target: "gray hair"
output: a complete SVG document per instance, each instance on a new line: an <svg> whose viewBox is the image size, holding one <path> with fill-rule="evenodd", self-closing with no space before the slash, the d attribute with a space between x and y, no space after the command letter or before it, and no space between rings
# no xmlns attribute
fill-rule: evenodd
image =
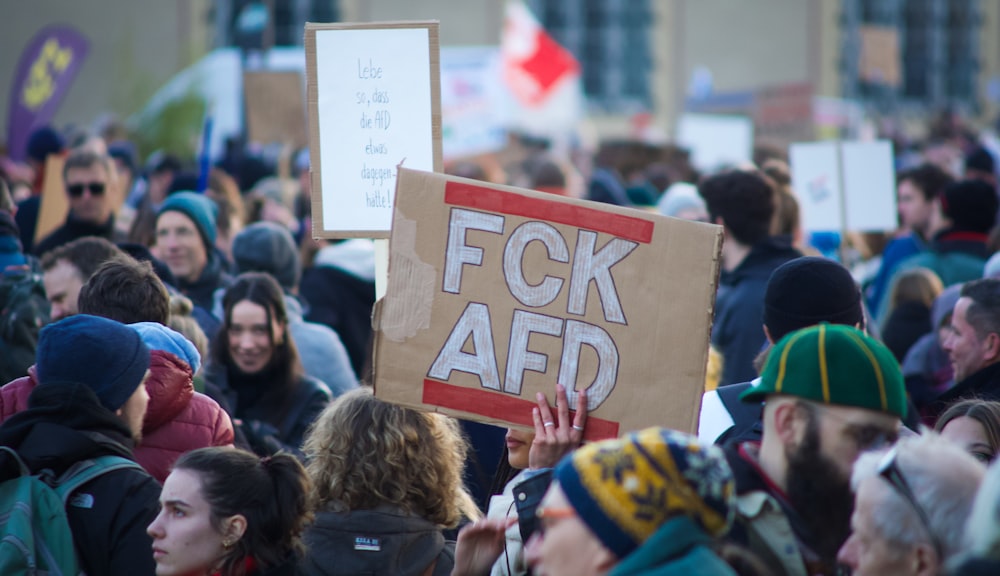
<svg viewBox="0 0 1000 576"><path fill-rule="evenodd" d="M963 550L965 544L964 531L976 494L985 474L985 467L968 453L932 432L928 432L920 436L903 438L896 444L896 464L928 518L932 535L941 546L944 557L940 559L942 564ZM928 535L918 514L911 503L898 493L898 489L881 480L893 495L882 498L879 509L872 517L875 530L889 542L900 546L911 547L928 542ZM851 484L856 492L862 480L878 477L878 467L886 452L864 453L855 463Z"/></svg>

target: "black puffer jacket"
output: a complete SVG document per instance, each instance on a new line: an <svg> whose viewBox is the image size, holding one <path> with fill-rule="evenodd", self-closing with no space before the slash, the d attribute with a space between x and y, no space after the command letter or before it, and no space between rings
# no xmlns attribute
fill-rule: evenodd
<svg viewBox="0 0 1000 576"><path fill-rule="evenodd" d="M454 542L446 541L440 529L425 519L410 515L390 507L381 507L375 510L357 511L343 514L331 511L319 512L304 537L307 548L306 556L299 563L299 573L304 576L420 576L434 563L432 576L448 576L454 566Z"/></svg>
<svg viewBox="0 0 1000 576"><path fill-rule="evenodd" d="M34 473L48 468L58 475L77 462L98 456L113 455L132 459L130 432L121 420L103 407L90 389L80 384L48 384L38 386L29 397L29 408L8 419L0 428L0 445L13 447ZM67 516L83 569L86 574L117 576L155 574L155 564L152 557L152 541L145 531L157 514L161 486L142 469L124 469L109 472L82 486L75 494L85 493L93 497L91 508L67 506Z"/></svg>

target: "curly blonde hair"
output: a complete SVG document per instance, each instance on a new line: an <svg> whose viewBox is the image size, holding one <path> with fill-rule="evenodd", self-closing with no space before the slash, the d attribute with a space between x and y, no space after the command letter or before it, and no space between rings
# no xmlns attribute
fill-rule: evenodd
<svg viewBox="0 0 1000 576"><path fill-rule="evenodd" d="M330 508L338 512L373 509L380 505L393 505L442 527L456 527L462 518L476 519L482 514L462 484L468 446L456 421L443 415L416 411L376 399L370 388L363 387L340 396L328 406L316 420L302 447L309 461L307 471L313 483L313 496L320 509Z"/></svg>

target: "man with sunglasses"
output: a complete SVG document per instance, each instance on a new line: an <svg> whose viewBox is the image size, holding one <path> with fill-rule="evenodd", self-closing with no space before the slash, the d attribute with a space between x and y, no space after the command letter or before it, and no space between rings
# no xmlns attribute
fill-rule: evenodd
<svg viewBox="0 0 1000 576"><path fill-rule="evenodd" d="M767 564L774 573L795 576L835 573L837 552L849 534L853 497L849 482L853 463L861 452L896 441L906 409L905 387L899 366L888 348L853 327L824 323L787 334L771 350L757 386L742 393L743 402L764 402L762 442L732 443L725 452L736 479L738 505L737 518L729 539L749 548Z"/></svg>
<svg viewBox="0 0 1000 576"><path fill-rule="evenodd" d="M936 575L941 573L946 563L963 549L966 521L972 510L974 500L985 475L985 467L970 455L935 434L903 439L888 452L874 452L861 455L853 469L852 483L856 492L855 508L852 518L852 533L839 552L838 560L851 569L852 576L873 576L891 574L903 576Z"/></svg>
<svg viewBox="0 0 1000 576"><path fill-rule="evenodd" d="M113 169L110 157L87 150L76 150L68 156L63 171L63 178L67 195L69 210L65 222L35 246L37 256L77 239L90 236L104 238L112 242L122 242L126 240L125 235L115 229L111 198Z"/></svg>

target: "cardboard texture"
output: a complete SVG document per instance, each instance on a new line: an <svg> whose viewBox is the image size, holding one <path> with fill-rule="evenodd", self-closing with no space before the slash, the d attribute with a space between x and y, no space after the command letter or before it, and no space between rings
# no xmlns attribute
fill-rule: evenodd
<svg viewBox="0 0 1000 576"><path fill-rule="evenodd" d="M584 437L591 439L611 437L656 424L694 433L703 390L722 239L721 227L669 218L645 212L403 168L399 170L390 251L388 290L375 317L374 387L377 397L407 406L503 426L531 428L536 392L543 392L552 404L557 381L570 390L570 406L576 406L576 389L587 389L590 412Z"/></svg>
<svg viewBox="0 0 1000 576"><path fill-rule="evenodd" d="M69 207L63 179L63 169L66 160L64 156L58 155L52 155L47 158L45 166L45 176L34 240L36 244L65 222Z"/></svg>
<svg viewBox="0 0 1000 576"><path fill-rule="evenodd" d="M351 24L307 24L305 32L309 142L312 175L313 233L314 238L388 238L392 221L392 207L397 165L430 171L442 172L442 141L440 87L440 47L437 21Z"/></svg>
<svg viewBox="0 0 1000 576"><path fill-rule="evenodd" d="M265 144L277 143L288 144L298 149L308 145L305 105L301 73L292 71L283 72L243 72L244 102L250 141Z"/></svg>

